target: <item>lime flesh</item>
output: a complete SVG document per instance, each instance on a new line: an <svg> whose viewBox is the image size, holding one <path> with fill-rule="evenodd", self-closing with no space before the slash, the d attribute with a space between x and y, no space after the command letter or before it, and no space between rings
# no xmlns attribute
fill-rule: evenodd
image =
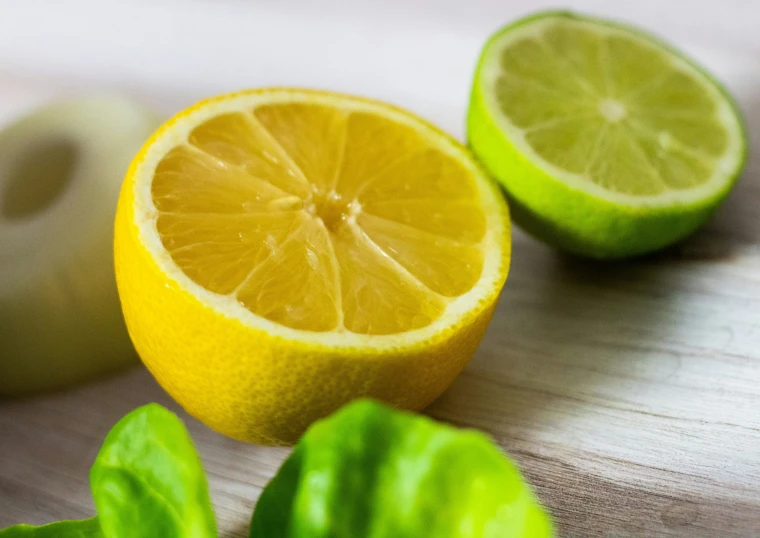
<svg viewBox="0 0 760 538"><path fill-rule="evenodd" d="M637 30L613 23L562 12L541 13L506 27L496 33L485 46L475 78L468 120L468 136L473 150L490 172L498 178L513 202L515 218L521 226L546 241L571 252L601 258L617 258L641 254L664 247L688 235L701 225L730 190L745 160L746 142L739 114L726 92L700 68L666 45Z"/></svg>

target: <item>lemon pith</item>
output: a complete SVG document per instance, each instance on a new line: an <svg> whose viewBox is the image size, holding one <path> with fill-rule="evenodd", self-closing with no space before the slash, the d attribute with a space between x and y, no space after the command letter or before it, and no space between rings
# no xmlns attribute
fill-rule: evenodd
<svg viewBox="0 0 760 538"><path fill-rule="evenodd" d="M510 251L508 216L504 200L461 146L429 125L398 109L372 101L321 92L275 89L237 93L205 101L169 121L145 146L135 160L123 188L117 216L115 247L118 282L127 324L140 355L161 384L191 413L219 431L240 439L271 443L290 443L313 421L357 396L371 395L409 409L420 409L443 391L471 357L483 334L507 272Z"/></svg>

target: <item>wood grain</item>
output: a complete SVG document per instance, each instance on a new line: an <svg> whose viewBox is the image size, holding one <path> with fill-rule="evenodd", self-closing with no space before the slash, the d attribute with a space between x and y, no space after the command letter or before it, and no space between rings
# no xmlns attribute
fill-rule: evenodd
<svg viewBox="0 0 760 538"><path fill-rule="evenodd" d="M469 366L453 385L427 412L437 418L462 426L478 428L492 435L518 462L567 537L760 537L760 159L760 77L756 76L757 56L706 55L710 67L718 70L738 96L747 117L753 155L743 179L713 220L690 240L657 255L625 263L594 263L562 256L516 231L512 270L487 337ZM154 400L182 413L143 369L138 368L118 376L61 393L23 400L0 401L0 527L22 522L39 524L63 518L92 516L87 472L106 432L127 411ZM289 451L242 444L222 437L183 414L203 457L223 537L245 537L255 499ZM462 120L461 98L453 92L450 106L394 93L400 103L422 111L452 131ZM472 66L468 56L446 65L463 81ZM26 82L16 88L19 98L30 95ZM172 108L193 99L168 98ZM0 105L12 113L8 98ZM662 3L649 2L652 13Z"/></svg>
<svg viewBox="0 0 760 538"><path fill-rule="evenodd" d="M713 223L689 242L655 257L624 264L594 264L560 256L518 234L512 273L489 332L475 358L455 384L428 412L436 418L489 432L518 461L557 520L564 536L668 536L741 537L760 536L760 254L760 235L730 233L741 222L757 219L760 196L752 182L744 182ZM143 369L136 369L117 377L62 393L32 399L0 402L0 527L19 522L41 523L62 518L85 517L92 514L87 471L107 430L123 415L138 405L154 400L179 411ZM203 456L224 537L243 537L258 494L288 451L247 445L224 438L183 414Z"/></svg>

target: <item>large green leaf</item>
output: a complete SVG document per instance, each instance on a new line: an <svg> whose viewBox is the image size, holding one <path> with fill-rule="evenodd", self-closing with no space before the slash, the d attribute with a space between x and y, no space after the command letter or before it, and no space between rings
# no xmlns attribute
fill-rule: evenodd
<svg viewBox="0 0 760 538"><path fill-rule="evenodd" d="M395 411L369 401L360 401L352 404L310 428L287 461L262 494L253 517L250 538L419 538L425 536L440 538L544 538L552 535L551 521L514 465L487 437L474 431L458 430L422 417Z"/></svg>

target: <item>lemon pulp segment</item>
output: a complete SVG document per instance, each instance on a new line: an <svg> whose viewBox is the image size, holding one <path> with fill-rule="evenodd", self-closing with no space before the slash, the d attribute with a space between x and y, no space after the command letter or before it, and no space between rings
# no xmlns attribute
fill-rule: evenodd
<svg viewBox="0 0 760 538"><path fill-rule="evenodd" d="M472 289L482 274L487 223L473 174L449 155L434 148L414 129L370 112L319 103L287 102L266 104L214 116L192 129L186 142L173 147L157 164L150 189L156 212L156 227L163 245L179 268L193 281L211 291L237 301L254 314L291 328L312 331L347 331L360 334L392 334L428 326L442 315L450 301Z"/></svg>

